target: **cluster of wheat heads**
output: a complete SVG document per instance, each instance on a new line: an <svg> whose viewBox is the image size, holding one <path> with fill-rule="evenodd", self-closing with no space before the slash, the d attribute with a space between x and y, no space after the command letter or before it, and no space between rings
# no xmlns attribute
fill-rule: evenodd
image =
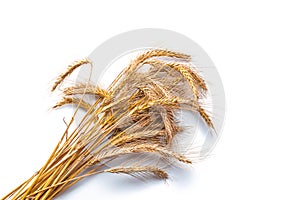
<svg viewBox="0 0 300 200"><path fill-rule="evenodd" d="M166 162L191 164L191 160L177 151L172 145L173 138L178 134L182 134L183 128L179 124L175 116L178 110L186 110L197 113L210 130L214 130L211 118L200 102L206 98L208 89L204 80L191 66L191 56L163 49L151 49L140 54L118 75L108 88L104 89L89 82L80 84L76 83L67 87L62 87L64 80L77 68L85 64L93 65L89 59L83 59L69 66L66 72L60 75L54 85L52 91L60 88L64 96L53 108L71 104L76 105L76 110L63 135L50 157L42 168L30 178L2 199L52 199L85 177L105 172L116 173L123 173L145 178L149 176L167 180L168 176L166 170L153 162L143 162L151 158L148 154L154 155ZM78 109L82 109L85 113L82 119L74 128L70 128ZM113 165L113 161L127 155L140 156L138 160L130 162L128 158ZM92 103L85 100L86 96L93 96L94 100Z"/></svg>

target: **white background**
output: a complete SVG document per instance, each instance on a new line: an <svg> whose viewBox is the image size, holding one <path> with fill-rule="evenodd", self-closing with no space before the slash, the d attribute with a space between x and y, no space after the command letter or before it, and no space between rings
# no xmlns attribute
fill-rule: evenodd
<svg viewBox="0 0 300 200"><path fill-rule="evenodd" d="M230 199L234 200L245 199L300 199L300 136L299 125L300 97L299 93L300 59L300 7L297 1L213 1L134 1L112 1L100 3L96 1L85 1L81 4L76 1L53 1L46 3L27 1L0 2L0 86L1 94L0 103L1 107L0 154L0 196L4 195L36 171L45 161L65 128L62 120L63 112L49 112L52 102L49 90L53 79L72 61L89 55L100 43L117 34L133 29L149 27L170 29L182 33L200 44L213 60L218 69L225 88L227 111L224 129L220 140L209 159L201 162L188 169L188 175L181 176L177 174L170 182L137 183L133 180L126 182L127 176L122 176L107 174L94 177L64 195L60 199L163 199ZM100 180L109 175L105 182Z"/></svg>

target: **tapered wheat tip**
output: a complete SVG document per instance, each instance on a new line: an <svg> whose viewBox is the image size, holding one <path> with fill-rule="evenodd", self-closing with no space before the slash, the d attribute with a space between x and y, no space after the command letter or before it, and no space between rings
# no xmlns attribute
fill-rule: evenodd
<svg viewBox="0 0 300 200"><path fill-rule="evenodd" d="M75 98L65 97L60 101L58 102L51 108L55 109L59 108L65 105L76 105L80 104L79 107L85 110L88 110L91 106L90 104L78 98Z"/></svg>
<svg viewBox="0 0 300 200"><path fill-rule="evenodd" d="M171 151L164 148L162 148L157 145L142 144L140 145L139 145L132 147L131 151L134 152L152 152L157 153L161 155L166 158L172 158L176 159L181 162L188 164L191 164L192 162L192 161L183 156Z"/></svg>
<svg viewBox="0 0 300 200"><path fill-rule="evenodd" d="M196 88L196 84L200 86L205 92L208 90L205 82L203 78L199 75L189 66L185 64L170 62L166 62L159 60L152 59L150 60L146 60L142 63L147 64L157 67L159 67L163 66L172 68L177 71L181 73L186 79L189 83L193 90L194 94L197 94L198 92Z"/></svg>
<svg viewBox="0 0 300 200"><path fill-rule="evenodd" d="M84 58L84 59L76 61L72 64L68 66L68 67L67 71L63 73L58 77L53 86L51 90L52 91L54 91L62 82L68 75L72 74L73 71L77 68L85 64L91 64L91 62L88 58Z"/></svg>
<svg viewBox="0 0 300 200"><path fill-rule="evenodd" d="M214 126L212 122L211 118L204 109L204 107L203 109L200 105L198 108L198 110L201 116L209 127L214 129Z"/></svg>
<svg viewBox="0 0 300 200"><path fill-rule="evenodd" d="M81 94L81 95L85 94L94 95L98 97L99 98L108 98L109 96L108 92L107 92L103 89L96 85L88 84L76 84L76 85L66 88L63 91L64 94L68 96L76 95Z"/></svg>
<svg viewBox="0 0 300 200"><path fill-rule="evenodd" d="M122 173L130 175L140 174L143 177L150 176L148 175L153 175L158 178L162 179L166 179L168 178L168 174L162 170L156 167L148 166L138 166L136 167L123 167L115 168L104 170L104 172L115 173Z"/></svg>

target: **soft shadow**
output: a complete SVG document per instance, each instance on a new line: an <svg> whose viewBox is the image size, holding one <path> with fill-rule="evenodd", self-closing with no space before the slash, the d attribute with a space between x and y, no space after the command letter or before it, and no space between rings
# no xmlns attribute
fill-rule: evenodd
<svg viewBox="0 0 300 200"><path fill-rule="evenodd" d="M147 189L157 184L165 183L164 181L153 178L149 178L142 180L123 174L116 174L104 173L106 174L101 174L86 178L82 180L76 184L55 199L67 200L70 199L77 199L80 197L85 196L87 200L89 196L93 197L97 196L106 197L110 197L110 199L118 199L122 196L133 195L137 191L142 191ZM95 198L90 198L93 199Z"/></svg>

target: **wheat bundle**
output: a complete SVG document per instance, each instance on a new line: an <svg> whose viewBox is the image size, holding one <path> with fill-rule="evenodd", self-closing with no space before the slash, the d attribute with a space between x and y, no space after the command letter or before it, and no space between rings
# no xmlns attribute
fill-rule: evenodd
<svg viewBox="0 0 300 200"><path fill-rule="evenodd" d="M197 113L210 130L214 130L211 118L200 102L205 101L208 89L205 80L190 66L191 56L163 49L152 49L137 56L115 79L107 89L102 88L89 82L71 85L62 89L64 97L53 108L71 104L76 106L73 116L67 126L66 130L46 163L38 172L2 199L52 199L82 179L92 175L106 172L113 173L123 173L145 178L150 176L162 179L168 179L167 171L154 163L143 162L149 159L148 154L154 155L166 162L179 162L189 164L193 162L176 150L172 144L173 138L177 135L182 133L183 129L176 119L176 111L181 110L186 110ZM76 69L85 64L93 65L89 59L83 59L69 66L66 72L59 76L54 84L52 91L62 87L65 79ZM116 165L113 161L123 156L140 154L144 157L129 163L126 159ZM70 128L79 109L83 110L85 113L79 124L74 128ZM85 100L85 96L93 96L95 100L91 103Z"/></svg>

